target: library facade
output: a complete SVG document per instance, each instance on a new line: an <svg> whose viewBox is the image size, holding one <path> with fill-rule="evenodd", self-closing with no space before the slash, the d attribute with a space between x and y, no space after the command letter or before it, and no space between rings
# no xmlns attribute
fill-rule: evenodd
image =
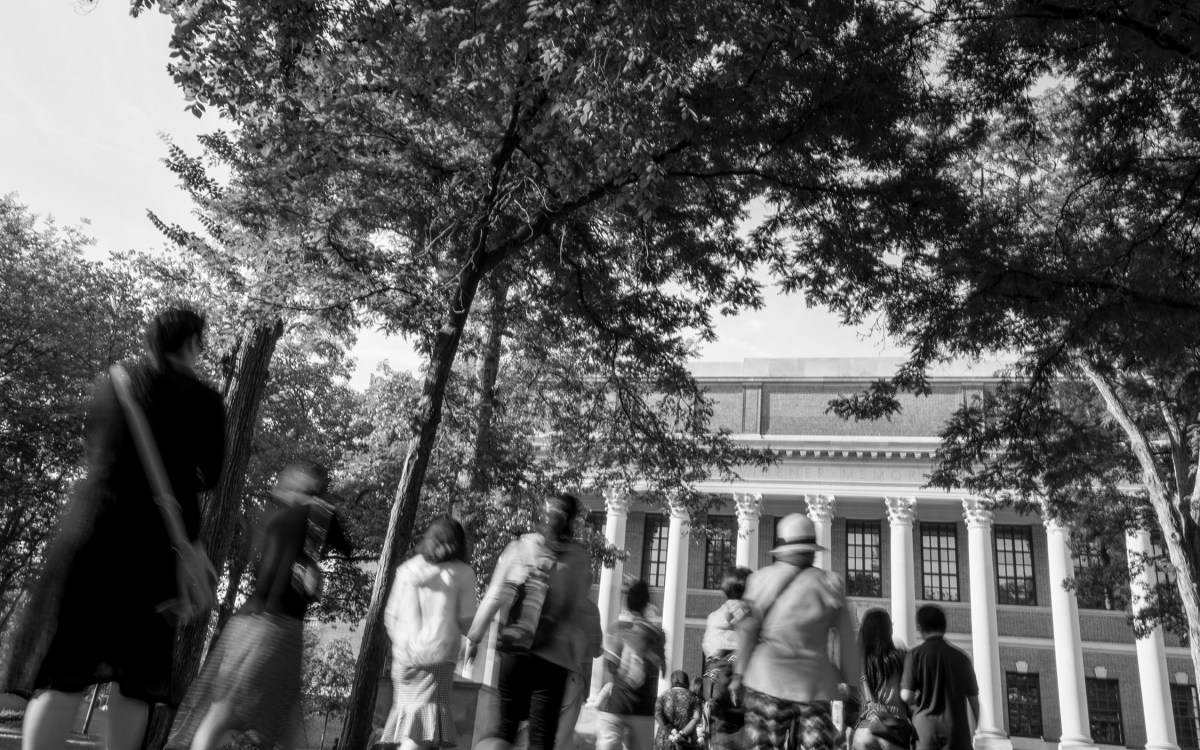
<svg viewBox="0 0 1200 750"><path fill-rule="evenodd" d="M735 484L711 482L697 488L727 498L706 520L704 533L691 533L691 520L682 509L664 509L618 493L589 497L590 521L629 556L614 569L602 569L596 594L605 628L620 618L622 580L639 577L649 583L668 638L669 664L695 675L701 668L700 644L706 616L721 604L720 571L732 563L756 569L770 563L777 519L794 512L807 513L827 551L818 554L817 565L842 575L855 622L872 607L890 611L897 645L916 645L915 610L927 601L944 607L950 624L947 639L971 655L981 690L976 747L1017 749L1123 747L1153 750L1198 750L1197 687L1188 653L1173 636L1159 631L1135 640L1127 612L1095 608L1061 585L1075 570L1066 526L1035 516L1023 516L972 497L924 487L941 426L953 410L995 382L996 362L934 373L930 396L906 400L901 414L888 421L854 423L826 413L828 401L894 373L898 359L801 359L694 365L693 371L715 403L714 426L728 428L743 445L770 448L778 460L767 470L747 470ZM1150 552L1148 534L1127 536L1130 550Z"/></svg>

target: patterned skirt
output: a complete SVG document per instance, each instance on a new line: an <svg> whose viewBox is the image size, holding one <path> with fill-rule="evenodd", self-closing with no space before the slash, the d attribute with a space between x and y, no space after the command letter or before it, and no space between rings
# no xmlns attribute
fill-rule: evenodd
<svg viewBox="0 0 1200 750"><path fill-rule="evenodd" d="M393 663L392 678L394 687L393 702L380 742L398 744L410 738L418 743L442 747L452 747L458 744L457 731L450 711L455 663L449 661L427 666L413 667Z"/></svg>
<svg viewBox="0 0 1200 750"><path fill-rule="evenodd" d="M834 750L837 731L833 723L828 702L796 702L774 697L745 687L745 734L746 746L755 750Z"/></svg>
<svg viewBox="0 0 1200 750"><path fill-rule="evenodd" d="M236 615L229 620L179 710L167 744L167 750L189 750L196 731L214 703L225 703L231 712L234 731L255 734L260 742L268 746L276 744L285 737L291 722L298 721L302 662L302 620L277 614Z"/></svg>

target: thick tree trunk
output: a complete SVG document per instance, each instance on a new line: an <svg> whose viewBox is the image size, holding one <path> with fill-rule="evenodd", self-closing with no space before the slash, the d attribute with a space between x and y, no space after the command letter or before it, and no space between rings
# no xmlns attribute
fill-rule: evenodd
<svg viewBox="0 0 1200 750"><path fill-rule="evenodd" d="M201 536L206 552L216 569L221 570L230 551L232 531L239 518L246 473L260 406L267 382L270 361L283 330L282 319L256 326L238 364L234 383L227 399L225 434L226 452L224 465L218 486L205 497L202 512ZM197 674L209 629L210 617L200 617L182 628L175 645L175 663L172 690L181 697ZM157 750L165 745L176 712L164 706L156 706L152 712L143 748Z"/></svg>
<svg viewBox="0 0 1200 750"><path fill-rule="evenodd" d="M491 470L493 453L492 432L495 409L496 387L505 331L508 323L508 284L497 275L493 275L484 283L491 305L488 311L486 337L478 371L479 384L478 405L470 471L470 491L475 495L486 493L490 486Z"/></svg>
<svg viewBox="0 0 1200 750"><path fill-rule="evenodd" d="M456 292L447 307L443 323L435 337L430 366L426 374L400 481L390 513L387 530L373 585L371 601L364 626L361 649L356 664L351 695L339 746L346 748L367 748L372 732L378 684L383 674L387 642L383 621L384 605L394 579L396 568L409 545L428 463L435 445L445 392L461 339L480 281L484 274L484 241L476 241L472 259L460 276Z"/></svg>
<svg viewBox="0 0 1200 750"><path fill-rule="evenodd" d="M227 571L227 588L224 596L217 609L215 626L209 640L208 649L212 648L232 614L240 591L240 586L248 561L244 540L250 521L243 506L239 523L235 525Z"/></svg>

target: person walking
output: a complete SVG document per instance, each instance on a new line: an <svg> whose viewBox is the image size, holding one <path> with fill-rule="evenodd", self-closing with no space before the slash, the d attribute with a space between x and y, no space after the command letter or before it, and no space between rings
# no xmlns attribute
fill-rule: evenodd
<svg viewBox="0 0 1200 750"><path fill-rule="evenodd" d="M25 711L22 745L24 750L61 750L65 745L84 688L95 683L112 682L107 713L108 750L133 750L142 744L151 703L178 704L171 690L172 652L177 625L211 605L215 575L197 541L200 527L199 494L216 486L224 460L224 415L221 395L196 377L195 368L203 347L205 318L191 309L177 308L156 315L146 335L147 359L127 370L115 366L111 378L98 383L88 416L86 452L87 470L45 555L46 562L12 638L7 670L0 680L4 690L32 698Z"/></svg>
<svg viewBox="0 0 1200 750"><path fill-rule="evenodd" d="M385 622L392 645L393 702L380 742L399 745L400 750L456 746L459 740L450 710L455 662L461 650L463 636L472 623L476 611L474 570L467 564L467 538L462 524L448 516L441 516L430 524L415 555L398 568L385 612Z"/></svg>
<svg viewBox="0 0 1200 750"><path fill-rule="evenodd" d="M817 543L814 524L806 515L796 513L782 518L777 528L782 543L771 551L777 560L749 577L745 597L752 609L739 626L739 647L731 687L735 694L744 686L746 719L746 747L762 749L804 748L808 750L833 750L837 731L832 721L829 701L847 693L846 680L857 680L858 667L852 627L840 577L812 566L816 551L826 549ZM836 630L841 644L842 668L829 661L829 630Z"/></svg>
<svg viewBox="0 0 1200 750"><path fill-rule="evenodd" d="M622 621L606 636L604 651L605 664L611 675L610 691L606 700L598 707L596 744L597 750L650 750L654 741L654 730L657 682L659 674L666 668L665 651L665 635L661 629L645 619L645 611L650 599L648 585L639 579L630 586L626 595L626 606L631 618Z"/></svg>
<svg viewBox="0 0 1200 750"><path fill-rule="evenodd" d="M577 656L572 644L589 590L590 560L584 548L573 539L573 530L582 505L576 496L561 492L546 500L541 528L510 543L502 553L469 632L468 658L473 658L494 617L499 615L502 623L497 649L500 659L498 686L500 718L491 738L509 746L515 741L521 721L529 719L528 750L550 750L555 744L562 704L570 671L577 668Z"/></svg>
<svg viewBox="0 0 1200 750"><path fill-rule="evenodd" d="M699 746L697 733L701 719L702 703L698 694L692 692L688 674L681 670L675 670L671 677L671 687L656 699L654 716L658 725L654 745L655 750L697 750Z"/></svg>
<svg viewBox="0 0 1200 750"><path fill-rule="evenodd" d="M887 612L881 609L873 609L864 614L859 633L859 651L863 673L860 679L862 708L857 721L853 726L852 750L909 750L914 732L908 716L908 706L902 698L900 685L907 653L895 647L892 638L892 622Z"/></svg>
<svg viewBox="0 0 1200 750"><path fill-rule="evenodd" d="M570 750L574 747L575 728L588 692L593 660L603 654L603 636L598 607L589 597L582 601L572 646L577 666L569 673L554 747L560 750Z"/></svg>
<svg viewBox="0 0 1200 750"><path fill-rule="evenodd" d="M320 562L328 546L348 556L352 551L334 507L323 498L329 483L327 470L319 464L298 461L282 470L272 496L282 505L264 521L260 537L261 554L253 591L239 612L229 619L181 707L166 746L167 750L218 750L231 734L254 732L265 745L297 748L303 654L303 622L309 606L319 600L322 588Z"/></svg>
<svg viewBox="0 0 1200 750"><path fill-rule="evenodd" d="M944 640L947 624L945 611L935 605L924 605L916 611L916 625L923 642L909 652L905 660L901 680L901 696L913 709L912 723L917 735L916 750L969 750L973 746L967 712L968 706L977 722L979 716L978 685L971 661L965 653Z"/></svg>
<svg viewBox="0 0 1200 750"><path fill-rule="evenodd" d="M727 600L708 616L701 647L705 658L703 679L704 717L705 734L709 747L721 750L738 750L741 745L741 732L744 722L744 711L735 702L729 688L737 653L740 622L751 612L750 605L743 600L746 582L752 571L744 567L727 567L723 573L720 587Z"/></svg>

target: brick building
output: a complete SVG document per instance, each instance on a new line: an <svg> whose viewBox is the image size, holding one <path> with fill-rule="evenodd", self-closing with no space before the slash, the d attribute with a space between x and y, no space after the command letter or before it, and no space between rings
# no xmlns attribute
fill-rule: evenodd
<svg viewBox="0 0 1200 750"><path fill-rule="evenodd" d="M824 412L829 399L894 373L897 359L830 359L824 360L747 360L741 363L696 365L693 370L715 401L715 426L729 428L743 444L771 448L779 461L767 471L746 471L737 484L709 483L698 488L729 499L708 515L705 534L689 533L690 518L629 496L591 497L592 522L630 555L620 567L603 571L596 596L606 623L618 618L622 575L644 578L650 585L669 639L671 665L696 675L701 666L700 642L706 616L724 600L717 587L722 567L735 562L755 568L769 563L776 520L791 512L807 512L829 552L820 554L816 563L844 576L855 617L876 606L892 612L897 643L915 644L915 607L933 601L946 608L950 625L948 639L972 656L981 686L981 718L976 747L1026 748L1119 746L1157 750L1198 747L1197 684L1187 652L1172 636L1160 633L1136 642L1126 612L1105 610L1058 585L1075 570L1064 527L990 506L974 498L923 488L940 427L952 410L993 382L994 364L935 372L931 396L906 400L903 413L889 421L853 423ZM1150 550L1145 535L1127 538L1131 548Z"/></svg>

